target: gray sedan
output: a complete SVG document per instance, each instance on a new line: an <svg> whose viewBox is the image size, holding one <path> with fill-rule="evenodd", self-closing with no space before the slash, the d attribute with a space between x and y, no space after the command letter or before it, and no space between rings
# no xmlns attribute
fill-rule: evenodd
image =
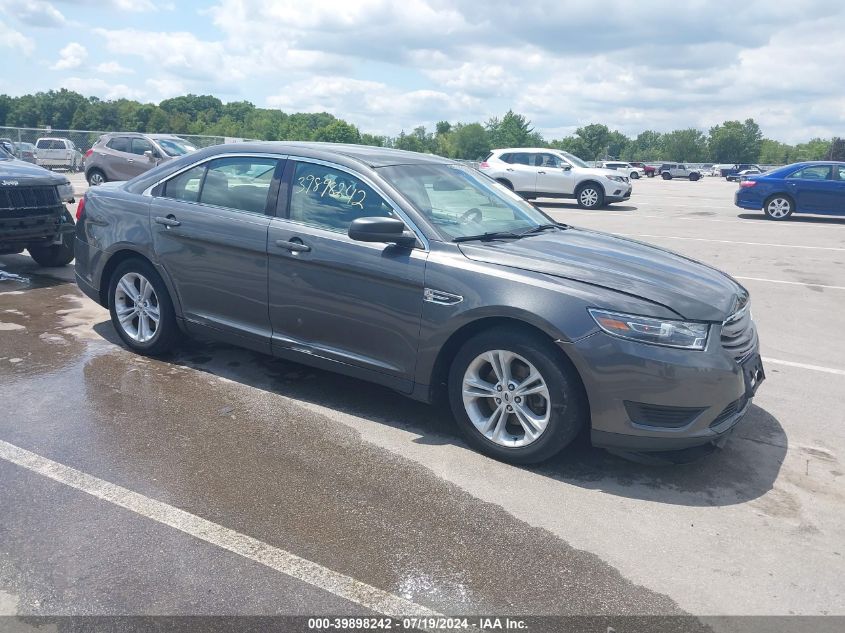
<svg viewBox="0 0 845 633"><path fill-rule="evenodd" d="M216 146L176 159L126 183L111 183L88 191L77 215L76 280L86 294L110 309L114 326L127 347L152 356L169 352L183 335L200 334L295 361L377 382L421 401L448 400L457 423L472 446L497 458L519 463L537 462L555 454L587 428L595 445L635 451L673 450L721 442L744 415L763 374L747 291L728 275L679 255L635 241L560 224L480 172L446 159L388 149L348 145L279 142Z"/></svg>

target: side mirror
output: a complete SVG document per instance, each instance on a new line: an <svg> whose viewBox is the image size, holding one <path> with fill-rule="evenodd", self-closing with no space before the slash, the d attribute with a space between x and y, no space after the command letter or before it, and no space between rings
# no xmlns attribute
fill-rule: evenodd
<svg viewBox="0 0 845 633"><path fill-rule="evenodd" d="M364 242L378 242L393 243L401 246L412 247L416 242L416 236L405 232L406 225L400 220L395 218L375 217L356 218L349 227L348 234L351 239Z"/></svg>
<svg viewBox="0 0 845 633"><path fill-rule="evenodd" d="M560 168L564 171L569 171L572 169L571 165L567 164L565 164Z"/></svg>
<svg viewBox="0 0 845 633"><path fill-rule="evenodd" d="M144 152L144 156L148 159L147 160L151 162L155 160L154 153L150 150L148 150Z"/></svg>

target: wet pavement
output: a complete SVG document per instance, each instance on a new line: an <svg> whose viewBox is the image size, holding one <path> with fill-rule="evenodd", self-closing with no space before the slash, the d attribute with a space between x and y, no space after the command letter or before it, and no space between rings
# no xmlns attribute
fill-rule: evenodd
<svg viewBox="0 0 845 633"><path fill-rule="evenodd" d="M25 256L0 256L0 271L19 277L0 279L0 440L179 509L440 613L581 614L842 614L845 545L843 475L845 375L773 364L749 415L722 451L691 464L667 467L633 463L591 447L584 436L551 462L530 469L508 466L476 454L463 445L445 411L412 402L387 389L220 344L188 340L173 357L155 360L124 350L104 310L81 295L72 282L72 268L40 270ZM0 614L367 614L361 605L0 459ZM774 337L774 313L804 309L778 287L753 290L755 315L766 342ZM778 356L808 354L816 343L793 329L777 337ZM814 294L814 311L843 307L844 291ZM724 262L723 267L755 265L746 253ZM824 346L835 362L838 338ZM842 257L833 249L820 256Z"/></svg>

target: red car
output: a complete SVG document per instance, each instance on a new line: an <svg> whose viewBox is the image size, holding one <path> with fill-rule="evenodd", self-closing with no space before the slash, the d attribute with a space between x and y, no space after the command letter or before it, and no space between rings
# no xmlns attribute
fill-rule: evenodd
<svg viewBox="0 0 845 633"><path fill-rule="evenodd" d="M644 169L646 177L655 177L656 168L654 166L648 165L642 162L629 162L630 165Z"/></svg>

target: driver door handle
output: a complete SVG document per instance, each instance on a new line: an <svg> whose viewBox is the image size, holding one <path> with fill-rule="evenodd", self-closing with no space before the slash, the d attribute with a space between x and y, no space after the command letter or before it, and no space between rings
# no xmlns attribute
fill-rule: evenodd
<svg viewBox="0 0 845 633"><path fill-rule="evenodd" d="M303 243L298 241L294 241L276 240L275 244L279 247L287 250L292 253L307 252L311 252L311 247Z"/></svg>
<svg viewBox="0 0 845 633"><path fill-rule="evenodd" d="M510 171L511 172L515 170L512 168L506 168L506 171Z"/></svg>
<svg viewBox="0 0 845 633"><path fill-rule="evenodd" d="M546 174L546 172L544 171L538 171L538 174Z"/></svg>
<svg viewBox="0 0 845 633"><path fill-rule="evenodd" d="M173 227L177 227L181 225L181 222L177 220L173 216L163 217L159 216L154 219L155 223L163 225L168 228Z"/></svg>

